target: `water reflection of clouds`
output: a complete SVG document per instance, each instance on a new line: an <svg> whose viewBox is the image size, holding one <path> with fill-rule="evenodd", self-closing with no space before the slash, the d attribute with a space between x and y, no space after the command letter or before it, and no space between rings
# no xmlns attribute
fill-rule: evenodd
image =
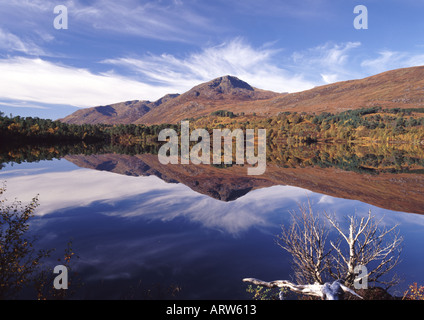
<svg viewBox="0 0 424 320"><path fill-rule="evenodd" d="M11 199L16 197L23 201L28 201L33 198L36 194L39 194L40 206L36 214L43 215L67 208L78 206L87 206L96 201L112 202L154 190L167 190L177 187L174 185L163 183L156 177L143 177L143 184L139 178L119 175L107 172L97 171L86 169L79 169L71 171L27 175L11 176L7 177L7 197ZM181 185L178 185L179 191L184 196L184 191Z"/></svg>
<svg viewBox="0 0 424 320"><path fill-rule="evenodd" d="M318 202L318 204L333 204L334 202L334 198L326 195L322 195L324 196L321 196Z"/></svg>
<svg viewBox="0 0 424 320"><path fill-rule="evenodd" d="M8 192L6 196L10 199L17 198L24 202L39 194L40 206L37 210L37 214L41 216L77 207L86 207L93 203L98 202L109 205L108 209L102 208L103 214L125 217L142 217L148 219L159 219L163 221L168 221L178 217L182 217L210 228L218 228L231 233L236 233L252 226L265 226L269 223L267 215L289 205L294 205L307 193L303 189L285 186L275 187L253 191L247 195L232 202L223 202L198 193L181 184L169 184L154 176L144 177L135 177L120 175L108 172L83 169L69 171L38 174L37 171L27 175L9 176L7 182Z"/></svg>
<svg viewBox="0 0 424 320"><path fill-rule="evenodd" d="M183 217L194 223L199 223L208 228L217 228L227 232L235 234L248 229L253 226L258 227L266 227L273 223L273 216L284 215L291 206L295 206L297 201L300 201L306 191L302 189L284 186L256 190L251 192L243 197L231 202L223 202L195 192L191 192L190 196L181 197L177 192L169 192L159 194L153 193L144 194L137 196L132 205L117 209L113 214L133 217L142 216L148 219L159 219L163 221L167 221L175 219L179 217Z"/></svg>
<svg viewBox="0 0 424 320"><path fill-rule="evenodd" d="M258 271L263 270L267 278L289 276L290 270L286 253L273 243L274 237L279 231L279 224L288 222L289 211L310 200L316 210L334 213L341 222L350 214L366 215L369 209L389 227L399 222L401 234L410 237L405 253L409 262L403 271L410 273L414 280L419 279L419 274L415 275L412 266L422 263L421 247L424 216L391 211L375 207L359 201L336 198L289 186L277 186L255 190L232 202L223 202L198 193L181 184L169 184L154 176L144 177L126 176L103 171L69 168L62 171L53 167L54 173L47 170L31 170L25 166L25 175L16 168L4 171L8 186L7 199L17 198L25 203L39 192L40 205L36 212L40 217L37 222L42 239L47 245L74 236L77 252L82 257L79 266L84 272L86 282L103 280L119 282L134 279L171 279L176 282L204 288L213 296L212 290L223 290L224 284L209 289L210 283L233 283L234 288L229 288L230 295L240 287L239 276L261 276Z"/></svg>
<svg viewBox="0 0 424 320"><path fill-rule="evenodd" d="M336 214L341 221L344 216L355 214L365 215L370 208L377 217L385 215L384 223L390 224L409 222L424 225L424 220L422 216L398 213L371 206L355 200L340 199L289 186L276 186L252 191L237 200L229 202L220 201L193 191L183 184L169 184L154 176L142 177L134 177L87 169L78 169L69 171L39 173L39 170L27 171L23 176L15 170L9 170L7 182L7 198L12 199L17 198L24 202L39 194L40 206L36 213L41 216L76 208L88 207L94 203L101 203L107 206L100 209L93 206L93 210L100 210L103 214L120 217L167 221L182 217L194 223L198 223L206 227L218 229L233 234L245 231L252 227L265 229L269 226L287 222L288 211L296 209L300 203L305 203L310 200L316 210L325 211Z"/></svg>
<svg viewBox="0 0 424 320"><path fill-rule="evenodd" d="M41 172L45 170L42 168L33 168L31 169L19 169L4 171L0 171L0 178L2 178L9 175L18 174L21 176L23 175L27 175L32 174L36 172Z"/></svg>

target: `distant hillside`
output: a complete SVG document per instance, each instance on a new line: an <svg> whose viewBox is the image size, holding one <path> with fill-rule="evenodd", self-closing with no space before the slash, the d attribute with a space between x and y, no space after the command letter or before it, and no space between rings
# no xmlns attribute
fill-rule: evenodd
<svg viewBox="0 0 424 320"><path fill-rule="evenodd" d="M80 110L60 120L67 123L104 123L109 124L120 123L127 124L131 123L142 124L176 123L184 119L209 115L211 112L224 109L236 113L255 113L259 115L274 115L284 111L297 112L313 112L317 113L328 112L336 113L347 110L365 107L380 106L387 108L409 108L424 107L424 66L420 66L389 71L373 76L358 80L345 81L318 87L301 92L286 94L263 90L252 87L247 83L233 76L224 76L196 86L187 92L180 95L175 94L166 96L155 102L145 101L131 101Z"/></svg>
<svg viewBox="0 0 424 320"><path fill-rule="evenodd" d="M104 106L100 106L91 108L81 109L62 119L59 119L63 122L71 124L95 124L99 123L108 124L113 124L120 123L127 124L135 122L148 112L166 102L178 96L178 94L169 94L154 102L137 100L118 103Z"/></svg>
<svg viewBox="0 0 424 320"><path fill-rule="evenodd" d="M271 113L276 113L283 111L313 112L317 113L328 112L336 113L352 109L357 109L363 107L381 106L387 108L415 108L424 106L424 66L420 66L389 71L359 80L344 81L318 87L305 91L291 94L273 99L262 105L262 108L268 108Z"/></svg>

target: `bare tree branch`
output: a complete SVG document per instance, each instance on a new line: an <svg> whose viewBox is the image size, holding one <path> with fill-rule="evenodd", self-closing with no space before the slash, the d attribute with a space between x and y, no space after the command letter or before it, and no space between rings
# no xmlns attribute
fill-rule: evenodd
<svg viewBox="0 0 424 320"><path fill-rule="evenodd" d="M288 288L293 291L293 292L311 296L319 297L324 300L336 300L343 299L344 293L348 292L362 299L362 297L354 292L354 291L343 285L339 281L335 281L332 283L318 284L318 283L306 285L297 285L293 283L286 280L278 280L267 282L253 278L245 278L242 282L249 282L253 284L270 288Z"/></svg>

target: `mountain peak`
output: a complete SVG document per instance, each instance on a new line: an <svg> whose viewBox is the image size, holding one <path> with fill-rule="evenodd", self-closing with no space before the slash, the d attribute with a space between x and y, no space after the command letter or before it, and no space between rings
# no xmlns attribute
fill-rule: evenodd
<svg viewBox="0 0 424 320"><path fill-rule="evenodd" d="M242 89L250 91L254 91L254 88L252 87L247 83L234 76L226 75L227 76L220 77L210 81L211 82L205 83L210 86L209 87L213 88L217 88L221 89L223 93L227 93L232 90L235 89Z"/></svg>
<svg viewBox="0 0 424 320"><path fill-rule="evenodd" d="M237 96L243 100L250 99L255 92L255 89L247 83L241 80L234 76L226 75L198 85L193 88L186 93L185 92L185 96L192 98L220 99L221 99L227 96L229 97L233 97Z"/></svg>

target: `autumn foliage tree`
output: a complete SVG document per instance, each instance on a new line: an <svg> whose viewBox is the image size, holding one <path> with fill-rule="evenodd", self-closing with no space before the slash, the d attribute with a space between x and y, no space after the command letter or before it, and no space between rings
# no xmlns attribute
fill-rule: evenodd
<svg viewBox="0 0 424 320"><path fill-rule="evenodd" d="M47 266L45 261L51 254L54 250L35 249L35 243L37 238L29 235L30 220L34 216L36 208L38 207L38 196L34 197L28 205L24 205L19 201L15 200L10 205L3 196L6 190L5 182L0 189L0 300L18 298L23 289L35 289L34 298L39 300L52 299L63 299L68 297L74 293L74 290L55 290L53 286L54 275L53 268ZM63 265L69 270L71 270L71 261L76 257L72 247L72 243L70 240L62 258L57 259L55 264ZM75 282L74 288L79 287L79 282ZM73 276L77 274L74 271Z"/></svg>
<svg viewBox="0 0 424 320"><path fill-rule="evenodd" d="M2 197L0 201L0 299L12 298L16 296L22 288L32 282L39 269L42 259L49 256L50 250L36 250L33 245L36 238L28 237L29 220L34 214L35 209L38 205L38 198L34 197L28 205L24 206L21 202L16 200L11 204L7 204L7 200ZM0 189L0 196L2 196L6 190L5 183Z"/></svg>

